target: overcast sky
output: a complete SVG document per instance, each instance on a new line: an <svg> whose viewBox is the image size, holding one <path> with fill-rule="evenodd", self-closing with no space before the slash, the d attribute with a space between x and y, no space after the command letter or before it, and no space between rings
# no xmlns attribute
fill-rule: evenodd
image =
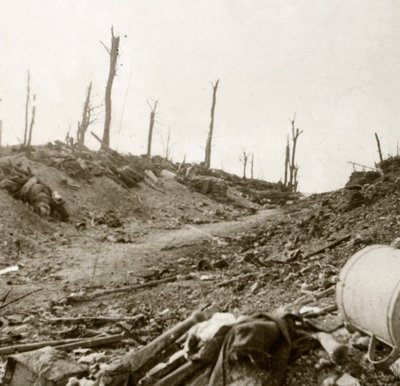
<svg viewBox="0 0 400 386"><path fill-rule="evenodd" d="M400 134L400 2L396 0L207 0L115 0L111 1L67 0L0 0L0 99L0 117L3 121L3 143L16 144L23 138L25 91L27 70L31 70L32 88L37 96L37 111L33 144L64 138L69 128L74 135L81 113L85 90L89 82L93 82L95 105L102 105L108 70L108 54L100 42L110 45L110 25L121 38L118 74L113 87L113 107L111 147L136 154L145 154L149 115L148 101L160 101L154 143L154 153L163 153L162 140L170 127L174 160L202 161L208 128L212 92L211 83L220 78L217 100L212 166L240 173L239 157L242 149L255 154L255 176L272 181L282 179L285 142L290 129L289 118L297 111L297 126L304 131L298 142L298 159L301 190L307 192L331 190L342 186L352 169L347 160L373 166L378 159L374 131L380 134L384 154L395 153ZM101 136L104 117L103 106L99 111L99 121L91 129ZM95 149L99 146L91 137L87 143Z"/></svg>

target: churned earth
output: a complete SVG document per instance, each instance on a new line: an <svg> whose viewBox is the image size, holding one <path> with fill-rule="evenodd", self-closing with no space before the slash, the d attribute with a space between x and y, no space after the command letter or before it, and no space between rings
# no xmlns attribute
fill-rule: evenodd
<svg viewBox="0 0 400 386"><path fill-rule="evenodd" d="M143 345L196 310L212 303L224 310L237 314L269 311L288 304L303 296L334 287L340 270L344 264L357 250L372 244L389 244L400 235L400 185L395 167L391 163L389 176L376 178L341 190L304 198L275 209L265 209L248 204L217 201L208 195L197 192L169 177L158 177L154 183L140 182L136 188L127 189L105 175L95 176L88 181L72 177L62 170L19 154L8 156L12 161L30 165L34 173L65 198L71 216L68 222L40 217L24 203L0 190L1 247L0 252L0 269L18 264L18 271L0 275L2 345L81 337L91 330L113 332L121 331L121 327L114 324L68 323L52 322L53 318L83 316L126 316L143 315L133 338L116 345L94 350L105 354L91 365L91 376L95 378L102 365L111 362L122 355L130 348ZM321 385L328 377L337 378L346 372L358 379L362 385L396 385L397 381L390 371L376 369L364 359L365 350L352 349L348 360L341 367L321 360L327 356L320 348L300 358L288 368L286 385ZM71 302L67 299L71 294L85 296L97 291L120 288L169 277L174 278L157 286L111 294L84 301ZM324 297L310 300L309 305L323 308L336 303L332 290ZM72 189L64 184L67 178L80 188ZM335 244L332 248L321 248Z"/></svg>

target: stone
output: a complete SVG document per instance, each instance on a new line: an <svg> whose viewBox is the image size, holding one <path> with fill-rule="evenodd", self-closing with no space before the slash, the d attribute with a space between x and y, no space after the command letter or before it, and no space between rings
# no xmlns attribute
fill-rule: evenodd
<svg viewBox="0 0 400 386"><path fill-rule="evenodd" d="M358 380L347 373L345 373L336 381L336 385L339 386L360 386L360 384Z"/></svg>
<svg viewBox="0 0 400 386"><path fill-rule="evenodd" d="M322 383L321 386L331 386L335 385L335 381L336 377L334 376L330 376L326 378L325 378Z"/></svg>

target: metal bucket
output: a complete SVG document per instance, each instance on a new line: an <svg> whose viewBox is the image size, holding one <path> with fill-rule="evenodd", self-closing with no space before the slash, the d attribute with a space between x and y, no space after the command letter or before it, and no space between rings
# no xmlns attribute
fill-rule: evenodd
<svg viewBox="0 0 400 386"><path fill-rule="evenodd" d="M371 336L368 352L368 358L373 363L382 363L398 354L400 343L400 250L389 246L381 245L375 245L364 248L351 257L340 272L337 288L337 302L339 310L345 323ZM380 360L374 360L375 347L377 339L393 348L387 357Z"/></svg>

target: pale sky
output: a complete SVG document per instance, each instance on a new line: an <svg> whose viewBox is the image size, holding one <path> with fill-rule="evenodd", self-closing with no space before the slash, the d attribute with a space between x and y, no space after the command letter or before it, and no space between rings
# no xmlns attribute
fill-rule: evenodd
<svg viewBox="0 0 400 386"><path fill-rule="evenodd" d="M212 166L241 174L240 154L244 149L255 154L255 176L275 182L282 178L286 136L290 130L289 118L297 111L297 126L304 131L298 142L298 163L300 167L300 190L307 192L332 190L343 186L352 169L347 160L373 166L378 158L373 132L379 132L384 154L394 154L400 137L400 2L396 0L167 0L0 0L0 99L0 117L3 121L3 143L16 144L23 138L25 93L27 70L31 71L31 86L37 97L37 110L33 144L64 138L69 128L74 135L80 117L86 86L93 81L94 105L102 104L108 72L108 55L100 41L109 46L111 24L121 37L118 75L114 83L111 147L135 154L145 154L149 116L147 101L159 100L159 114L154 139L154 153L163 153L162 139L171 128L174 160L202 161L208 128L212 92L211 82L221 79L217 98ZM105 109L101 107L98 122L91 129L101 136ZM88 145L96 150L98 144L88 135Z"/></svg>

